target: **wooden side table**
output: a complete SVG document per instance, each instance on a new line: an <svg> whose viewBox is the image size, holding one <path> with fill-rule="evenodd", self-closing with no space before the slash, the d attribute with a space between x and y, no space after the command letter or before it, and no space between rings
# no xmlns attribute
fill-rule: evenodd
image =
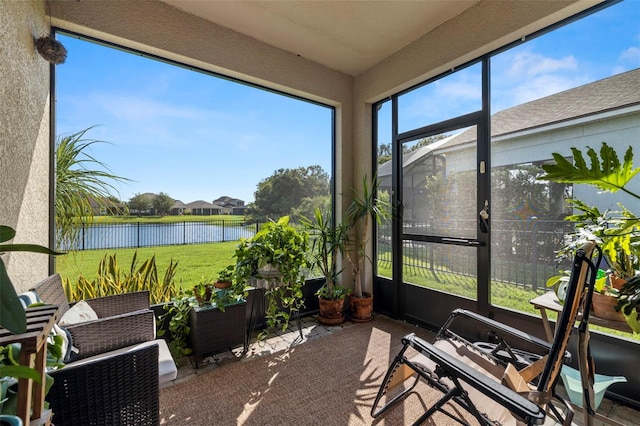
<svg viewBox="0 0 640 426"><path fill-rule="evenodd" d="M558 313L562 311L563 307L554 291L548 291L543 294L529 301L535 308L539 310L548 342L553 342L554 333L546 312L547 309ZM592 314L589 317L589 323L592 324L631 333L632 331L626 322L613 321L600 318ZM625 426L618 422L599 413L595 413L595 419L600 421L604 424L615 426ZM583 408L570 402L574 411L581 413ZM580 321L582 317L579 312L576 321Z"/></svg>
<svg viewBox="0 0 640 426"><path fill-rule="evenodd" d="M554 333L546 312L548 310L558 313L562 311L563 306L559 301L554 291L548 291L543 294L535 298L530 300L530 302L535 308L539 310L545 331L548 342L553 342ZM589 320L590 324L596 325L625 332L631 333L632 331L626 322L614 321L609 320L598 317L590 313ZM577 317L578 322L581 318L581 314L579 313Z"/></svg>
<svg viewBox="0 0 640 426"><path fill-rule="evenodd" d="M23 420L24 426L37 425L50 425L50 413L44 411L45 393L45 383L47 348L47 339L51 330L56 322L58 310L57 306L41 306L27 310L27 332L20 334L13 334L4 328L0 328L0 345L7 345L13 343L21 343L20 359L19 364L37 369L41 377L41 384L34 386L32 379L19 379L18 388L17 415Z"/></svg>

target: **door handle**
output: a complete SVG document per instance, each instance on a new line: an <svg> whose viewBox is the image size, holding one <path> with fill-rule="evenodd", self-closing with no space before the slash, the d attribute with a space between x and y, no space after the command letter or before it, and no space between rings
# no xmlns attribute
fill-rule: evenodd
<svg viewBox="0 0 640 426"><path fill-rule="evenodd" d="M485 200L485 204L483 209L479 212L479 216L478 223L480 230L483 233L488 233L489 225L489 205L488 200Z"/></svg>

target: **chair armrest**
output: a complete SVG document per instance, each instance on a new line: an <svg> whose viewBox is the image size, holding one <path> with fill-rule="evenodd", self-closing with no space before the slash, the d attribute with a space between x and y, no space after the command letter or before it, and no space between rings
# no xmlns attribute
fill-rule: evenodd
<svg viewBox="0 0 640 426"><path fill-rule="evenodd" d="M402 338L403 344L407 344L434 362L445 371L448 377L461 380L478 390L488 397L505 407L517 417L521 419L527 424L543 424L546 414L543 409L527 399L491 378L479 372L431 344L416 336L413 333Z"/></svg>
<svg viewBox="0 0 640 426"><path fill-rule="evenodd" d="M45 399L53 412L56 425L131 424L150 426L157 426L159 422L159 387L158 364L158 345L151 345L146 347L90 361L77 365L71 364L59 370L48 372L55 380Z"/></svg>
<svg viewBox="0 0 640 426"><path fill-rule="evenodd" d="M152 310L147 310L131 312L121 315L65 326L72 336L72 345L78 349L78 353L72 356L72 360L76 360L99 354L146 341L155 340L155 317Z"/></svg>
<svg viewBox="0 0 640 426"><path fill-rule="evenodd" d="M441 333L449 326L454 319L463 317L483 324L491 330L498 331L509 335L524 342L538 347L547 352L551 349L551 343L544 340L503 323L493 320L489 318L468 310L458 308L453 311L445 324L441 329ZM564 355L570 358L570 354L568 352Z"/></svg>
<svg viewBox="0 0 640 426"><path fill-rule="evenodd" d="M104 318L112 316L121 315L130 312L148 309L150 308L149 295L149 291L145 290L144 291L134 292L89 299L85 299L85 300L97 314L99 318Z"/></svg>

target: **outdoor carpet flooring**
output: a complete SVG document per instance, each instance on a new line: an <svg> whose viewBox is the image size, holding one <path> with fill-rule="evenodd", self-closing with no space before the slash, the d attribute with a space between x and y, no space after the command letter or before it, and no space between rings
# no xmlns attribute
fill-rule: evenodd
<svg viewBox="0 0 640 426"><path fill-rule="evenodd" d="M370 417L371 406L390 363L401 347L400 338L411 331L430 341L434 334L417 327L378 315L373 321L349 326L328 336L308 340L289 349L264 356L234 361L169 387L163 388L160 395L161 425L271 425L276 426L337 425L403 425L413 423L437 397L438 393L422 383L417 386L413 394L377 419ZM424 424L441 426L459 424L438 412ZM459 407L452 405L451 409L458 411Z"/></svg>

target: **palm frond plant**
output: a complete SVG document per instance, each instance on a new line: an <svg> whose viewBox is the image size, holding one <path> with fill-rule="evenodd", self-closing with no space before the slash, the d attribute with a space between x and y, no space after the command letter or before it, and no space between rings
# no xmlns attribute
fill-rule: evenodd
<svg viewBox="0 0 640 426"><path fill-rule="evenodd" d="M366 247L368 242L369 220L373 221L379 225L388 218L388 211L386 203L377 197L380 182L375 174L370 182L368 178L365 174L362 184L362 191L361 195L353 195L351 203L346 212L346 216L351 233L347 242L347 259L351 265L354 279L354 295L361 298L363 294L363 286L361 274L364 261L368 258L366 254Z"/></svg>
<svg viewBox="0 0 640 426"><path fill-rule="evenodd" d="M343 254L346 244L348 227L345 223L338 224L334 224L330 214L324 214L320 208L316 207L313 213L313 218L301 217L300 222L308 231L310 235L311 245L311 249L312 267L317 267L320 272L325 278L325 283L319 291L319 295L326 299L332 300L338 298L344 298L347 290L337 284L337 279L342 270L338 270L338 264L339 256Z"/></svg>
<svg viewBox="0 0 640 426"><path fill-rule="evenodd" d="M93 145L107 142L84 138L86 134L92 127L66 135L60 136L56 142L55 164L55 208L56 246L73 249L77 243L79 233L83 223L90 225L93 221L93 207L108 209L114 207L109 197L118 193L114 183L128 181L128 179L113 174L106 165L89 153Z"/></svg>
<svg viewBox="0 0 640 426"><path fill-rule="evenodd" d="M354 191L351 203L346 212L347 221L349 228L349 232L346 244L346 257L351 266L354 283L354 291L350 298L350 306L352 321L367 321L371 319L372 305L371 294L365 294L362 272L366 260L372 261L366 253L370 220L380 225L388 218L389 214L388 204L377 196L380 182L375 174L370 181L365 174L362 184L362 191L359 195Z"/></svg>
<svg viewBox="0 0 640 426"><path fill-rule="evenodd" d="M640 219L637 214L619 204L620 211L607 210L602 212L597 208L577 199L571 199L570 204L580 212L564 218L576 224L576 232L570 235L566 244L559 252L559 256L564 256L587 239L595 240L599 243L611 268L610 282L616 277L625 282L617 289L610 285L604 288L609 294L618 298L616 311L623 310L630 325L635 324L640 317L634 309L640 305L640 288L637 284L637 277L640 272ZM627 148L622 162L614 148L603 142L599 152L590 147L586 147L586 155L591 160L589 166L583 152L575 147L571 149L573 156L573 163L557 153L552 153L556 163L542 166L546 173L538 179L564 183L579 183L588 185L606 192L615 193L621 191L640 201L640 194L632 190L630 183L640 172L640 167L634 169L632 145Z"/></svg>
<svg viewBox="0 0 640 426"><path fill-rule="evenodd" d="M318 319L322 324L331 325L341 323L344 319L343 307L345 298L348 293L348 289L338 283L338 277L343 269L338 270L339 257L343 255L347 239L348 226L344 223L338 224L333 223L330 213L324 214L320 208L316 207L313 213L313 218L301 217L300 221L310 234L312 267L316 267L325 278L325 282L315 294L319 297L320 311Z"/></svg>

